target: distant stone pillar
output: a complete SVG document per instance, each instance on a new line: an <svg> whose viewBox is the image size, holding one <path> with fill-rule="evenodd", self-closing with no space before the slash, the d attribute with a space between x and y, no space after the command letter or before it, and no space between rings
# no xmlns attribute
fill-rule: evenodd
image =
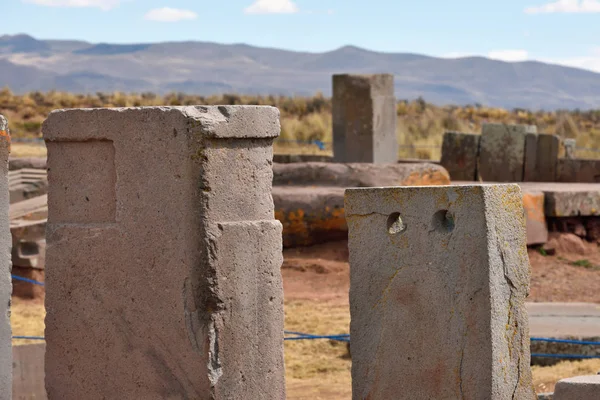
<svg viewBox="0 0 600 400"><path fill-rule="evenodd" d="M479 156L479 150L481 135L456 132L445 132L443 139L441 162L440 163L448 172L453 181L475 181L477 178L477 168Z"/></svg>
<svg viewBox="0 0 600 400"><path fill-rule="evenodd" d="M352 379L354 399L534 399L530 362L528 319L525 304L529 288L529 263L527 254L522 196L518 185L483 185L474 186L378 188L348 189L345 196L345 207L349 230Z"/></svg>
<svg viewBox="0 0 600 400"><path fill-rule="evenodd" d="M8 162L10 150L10 137L7 120L0 114L0 308L0 398L8 400L12 399L12 335L10 321L10 309L12 289L11 276L11 253L12 241L10 232L9 207Z"/></svg>
<svg viewBox="0 0 600 400"><path fill-rule="evenodd" d="M536 172L535 180L539 182L556 182L558 178L558 165L560 145L560 138L556 135L542 134L538 136L537 147Z"/></svg>
<svg viewBox="0 0 600 400"><path fill-rule="evenodd" d="M334 161L344 163L396 163L398 159L398 143L396 135L396 100L394 94L394 76L389 74L369 75L344 75L333 75L333 135Z"/></svg>
<svg viewBox="0 0 600 400"><path fill-rule="evenodd" d="M272 194L272 143L280 130L278 110L271 107L237 106L206 107L198 106L54 111L42 126L48 150L49 174L46 297L46 386L49 399L284 399L283 331L282 248L281 224L274 219Z"/></svg>
<svg viewBox="0 0 600 400"><path fill-rule="evenodd" d="M524 180L526 145L527 134L533 134L537 133L537 127L528 125L484 124L482 129L482 133L480 153L479 174L482 179L487 182L521 182Z"/></svg>
<svg viewBox="0 0 600 400"><path fill-rule="evenodd" d="M558 382L555 388L554 396L554 400L591 400L600 398L600 375L593 375L589 376L583 376L565 379Z"/></svg>

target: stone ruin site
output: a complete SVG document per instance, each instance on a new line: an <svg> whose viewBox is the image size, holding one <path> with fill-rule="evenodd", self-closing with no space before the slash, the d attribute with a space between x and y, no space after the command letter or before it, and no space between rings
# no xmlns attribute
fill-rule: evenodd
<svg viewBox="0 0 600 400"><path fill-rule="evenodd" d="M107 0L5 0L0 8L0 370L0 400L600 400L600 23L600 0L455 1L406 2L392 1L245 0L238 2Z"/></svg>
<svg viewBox="0 0 600 400"><path fill-rule="evenodd" d="M398 159L397 117L392 75L333 75L333 156L272 154L280 129L280 110L267 106L173 106L54 110L41 126L48 158L10 156L11 142L6 118L2 117L3 261L4 271L1 288L5 308L0 332L2 359L0 382L2 399L54 399L523 399L590 400L600 398L600 266L600 160L576 158L576 143L528 125L488 123L477 134L446 131L439 162Z"/></svg>

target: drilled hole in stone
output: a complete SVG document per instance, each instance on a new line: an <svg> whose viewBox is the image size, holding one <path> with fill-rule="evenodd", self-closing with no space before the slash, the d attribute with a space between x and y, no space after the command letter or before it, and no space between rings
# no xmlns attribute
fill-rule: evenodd
<svg viewBox="0 0 600 400"><path fill-rule="evenodd" d="M392 235L396 235L404 232L407 228L406 224L403 222L400 213L395 212L397 213L393 213L388 217L387 224L388 233Z"/></svg>
<svg viewBox="0 0 600 400"><path fill-rule="evenodd" d="M433 228L438 231L446 233L452 232L455 227L455 222L453 214L446 210L440 210L434 214L433 219Z"/></svg>

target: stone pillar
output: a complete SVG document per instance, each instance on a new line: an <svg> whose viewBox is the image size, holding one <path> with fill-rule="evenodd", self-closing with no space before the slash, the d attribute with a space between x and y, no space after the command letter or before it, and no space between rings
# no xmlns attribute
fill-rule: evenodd
<svg viewBox="0 0 600 400"><path fill-rule="evenodd" d="M537 170L538 142L538 133L527 133L525 137L525 153L523 173L523 181L526 182L536 181L538 171Z"/></svg>
<svg viewBox="0 0 600 400"><path fill-rule="evenodd" d="M344 75L333 75L333 133L334 161L345 163L396 163L398 159L398 144L396 134L396 100L394 94L394 76L389 74L369 75Z"/></svg>
<svg viewBox="0 0 600 400"><path fill-rule="evenodd" d="M8 162L10 150L10 138L7 120L0 114L0 236L0 351L0 398L8 400L12 399L12 335L10 323L10 309L12 288L11 277L11 253L12 241L10 232L9 207Z"/></svg>
<svg viewBox="0 0 600 400"><path fill-rule="evenodd" d="M369 188L346 190L345 206L349 230L352 379L354 399L535 399L530 368L529 333L525 301L529 287L529 265L526 246L524 217L521 192L517 185L484 185L478 186Z"/></svg>
<svg viewBox="0 0 600 400"><path fill-rule="evenodd" d="M455 132L445 132L443 140L442 151L442 155L440 164L448 171L452 180L459 181L475 181L477 178L477 168L479 155L480 135Z"/></svg>
<svg viewBox="0 0 600 400"><path fill-rule="evenodd" d="M589 376L583 376L565 379L558 382L555 388L554 396L554 400L591 400L600 398L600 375L593 375Z"/></svg>
<svg viewBox="0 0 600 400"><path fill-rule="evenodd" d="M274 219L272 195L272 141L280 132L278 109L267 107L243 106L63 110L52 112L42 127L48 150L49 177L47 250L46 385L49 399L284 399L282 262L281 224Z"/></svg>
<svg viewBox="0 0 600 400"><path fill-rule="evenodd" d="M568 159L575 159L576 145L576 140L574 139L564 139L563 143L565 150L565 158Z"/></svg>
<svg viewBox="0 0 600 400"><path fill-rule="evenodd" d="M538 136L537 148L536 171L535 180L539 182L556 182L558 177L558 162L560 146L560 139L557 135L543 134Z"/></svg>
<svg viewBox="0 0 600 400"><path fill-rule="evenodd" d="M479 174L482 179L487 182L522 182L524 178L525 163L526 137L528 133L537 133L536 126L522 125L488 124L484 124L482 130L479 170Z"/></svg>

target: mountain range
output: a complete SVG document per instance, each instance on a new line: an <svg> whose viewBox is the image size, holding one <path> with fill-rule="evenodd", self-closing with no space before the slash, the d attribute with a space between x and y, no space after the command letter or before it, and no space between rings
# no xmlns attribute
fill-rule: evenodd
<svg viewBox="0 0 600 400"><path fill-rule="evenodd" d="M477 103L496 107L539 109L587 109L600 108L600 74L585 70L532 61L511 63L479 57L448 59L408 53L384 53L348 46L324 53L299 52L257 47L244 44L221 44L205 42L172 42L145 44L95 44L82 41L52 40L39 40L28 35L0 35L0 87L8 87L15 93L56 90L84 93L121 91L128 92L180 92L205 95L226 93L276 95L313 95L319 91L328 96L331 92L331 75L338 73L391 73L395 75L395 91L398 99L413 99L421 97L430 103L463 105Z"/></svg>

